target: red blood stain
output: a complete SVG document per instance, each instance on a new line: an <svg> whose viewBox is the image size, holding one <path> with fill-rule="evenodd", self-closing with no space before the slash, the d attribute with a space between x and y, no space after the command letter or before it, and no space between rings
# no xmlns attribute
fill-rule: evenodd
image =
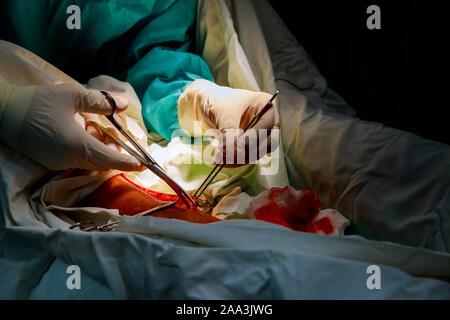
<svg viewBox="0 0 450 320"><path fill-rule="evenodd" d="M322 207L320 199L310 190L306 190L296 191L288 187L282 188L272 188L269 193L268 198L269 202L254 211L254 215L256 219L281 225L296 231L305 231L307 226L317 215L320 211Z"/></svg>
<svg viewBox="0 0 450 320"><path fill-rule="evenodd" d="M128 182L139 189L143 191L154 198L155 198L164 202L171 202L179 198L178 195L174 194L168 194L155 191L142 187L126 177L126 176L122 174L121 176ZM181 199L178 201L176 205L180 205L184 208L184 205ZM192 197L195 202L198 198L196 197Z"/></svg>
<svg viewBox="0 0 450 320"><path fill-rule="evenodd" d="M255 217L259 220L281 225L292 229L298 231L304 231L304 225L297 223L298 224L289 223L287 219L291 213L288 208L279 207L275 202L271 202L255 210L254 213Z"/></svg>
<svg viewBox="0 0 450 320"><path fill-rule="evenodd" d="M284 226L296 231L315 233L322 232L327 235L333 233L333 227L329 218L325 217L313 223L311 222L318 214L322 208L322 203L316 194L310 190L296 191L287 187L281 188L272 188L268 196L269 202L263 206L259 207L253 212L256 219ZM128 182L137 188L143 191L149 195L161 201L168 202L176 200L178 195L162 193L145 188L137 184L122 174L122 177ZM183 206L180 199L180 204L176 204Z"/></svg>
<svg viewBox="0 0 450 320"><path fill-rule="evenodd" d="M321 232L326 235L329 235L333 233L333 229L334 229L330 219L328 217L324 217L319 220L313 223L310 223L307 227L306 232L313 233L317 233Z"/></svg>

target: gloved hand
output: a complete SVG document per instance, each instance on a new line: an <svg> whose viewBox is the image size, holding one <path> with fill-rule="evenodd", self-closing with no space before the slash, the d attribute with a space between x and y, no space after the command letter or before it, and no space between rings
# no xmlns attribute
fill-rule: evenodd
<svg viewBox="0 0 450 320"><path fill-rule="evenodd" d="M268 110L253 128L243 134L243 130L268 102L272 97L269 93L251 91L220 86L206 80L196 80L185 89L178 101L178 114L180 126L185 132L192 136L199 136L212 135L219 139L219 151L214 158L215 163L226 163L226 167L233 167L254 162L266 154L275 151L278 146L279 138L279 115L274 107Z"/></svg>
<svg viewBox="0 0 450 320"><path fill-rule="evenodd" d="M116 169L126 171L139 170L141 164L137 159L107 146L86 132L74 119L74 113L79 112L86 112L100 114L108 114L112 112L112 108L100 92L85 89L81 86L70 84L18 87L9 85L0 81L0 140L44 166L50 169L55 170L78 168L93 170L101 170ZM127 102L122 99L117 99L118 108L125 109Z"/></svg>

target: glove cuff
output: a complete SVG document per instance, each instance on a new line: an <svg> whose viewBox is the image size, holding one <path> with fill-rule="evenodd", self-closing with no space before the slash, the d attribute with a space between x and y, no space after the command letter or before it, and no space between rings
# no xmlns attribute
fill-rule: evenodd
<svg viewBox="0 0 450 320"><path fill-rule="evenodd" d="M13 148L17 150L19 145L19 140L22 126L31 103L36 87L34 86L14 86L0 82L0 139Z"/></svg>

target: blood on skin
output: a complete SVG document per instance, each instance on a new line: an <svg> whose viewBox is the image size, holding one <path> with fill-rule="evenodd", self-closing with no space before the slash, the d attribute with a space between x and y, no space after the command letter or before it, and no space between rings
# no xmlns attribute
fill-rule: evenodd
<svg viewBox="0 0 450 320"><path fill-rule="evenodd" d="M166 202L171 202L179 198L179 196L175 194L168 194L155 191L148 189L137 184L122 174L121 176L128 182L137 188L143 191L154 198ZM177 205L182 204L182 200L180 198L177 203ZM192 197L195 202L198 198L196 197Z"/></svg>
<svg viewBox="0 0 450 320"><path fill-rule="evenodd" d="M123 175L118 175L107 180L97 189L87 197L80 202L79 206L96 207L111 209L117 209L120 215L133 216L150 209L155 208L173 201L177 199L177 195L161 193L146 189L132 182ZM192 206L189 208L180 200L174 205L170 207L152 214L153 217L175 219L182 220L194 223L209 223L221 221L207 213L202 212L199 208Z"/></svg>

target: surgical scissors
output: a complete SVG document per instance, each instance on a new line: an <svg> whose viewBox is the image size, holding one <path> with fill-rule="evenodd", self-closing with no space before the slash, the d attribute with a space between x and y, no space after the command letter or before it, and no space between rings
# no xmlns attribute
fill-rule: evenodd
<svg viewBox="0 0 450 320"><path fill-rule="evenodd" d="M137 150L137 151L126 144L117 137L117 139L110 133L108 133L121 147L144 164L148 169L168 184L185 204L190 209L190 202L195 208L196 204L187 192L176 182L166 174L166 173L161 167L148 153L134 138L130 132L122 127L116 120L114 117L117 107L115 100L107 91L100 91L113 108L113 112L110 114L105 116L114 126ZM96 125L104 132L107 130L98 124Z"/></svg>

